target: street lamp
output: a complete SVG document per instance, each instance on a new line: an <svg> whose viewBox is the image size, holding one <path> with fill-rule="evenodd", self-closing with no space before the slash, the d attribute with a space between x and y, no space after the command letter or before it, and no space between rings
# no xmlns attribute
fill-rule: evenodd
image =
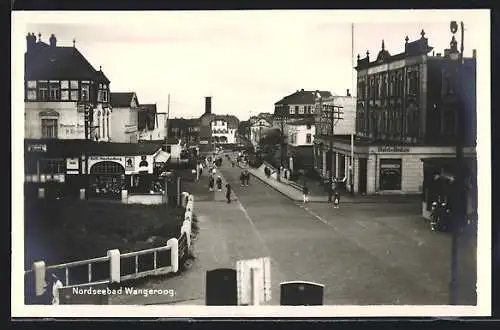
<svg viewBox="0 0 500 330"><path fill-rule="evenodd" d="M450 305L456 305L458 301L458 244L460 232L465 223L467 199L465 188L465 179L464 172L465 166L463 149L464 145L464 107L462 103L462 91L458 88L460 85L461 73L463 64L464 34L464 24L460 21L461 41L460 51L458 54L458 58L452 57L454 61L453 65L454 71L455 95L457 96L456 103L456 109L457 127L455 135L456 141L456 180L454 181L456 185L454 202L452 207L453 213L451 250L450 291ZM453 35L452 40L456 46L455 35L458 30L458 25L455 20L450 23L450 30Z"/></svg>

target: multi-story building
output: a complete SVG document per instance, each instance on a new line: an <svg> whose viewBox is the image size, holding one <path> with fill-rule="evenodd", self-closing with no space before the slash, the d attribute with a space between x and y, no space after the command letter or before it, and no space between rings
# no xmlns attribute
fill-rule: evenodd
<svg viewBox="0 0 500 330"><path fill-rule="evenodd" d="M452 177L456 171L455 158L457 138L464 138L464 153L467 160L470 183L470 203L475 203L475 179L476 167L475 154L476 132L476 68L475 49L472 58L464 58L462 65L454 36L444 54L429 55L433 48L428 45L428 41L423 30L420 38L412 42L406 36L405 51L392 56L385 48L384 42L375 60L371 60L368 51L365 58L358 57L356 69L358 86L356 125L356 139L354 140L353 183L355 192L372 194L389 192L404 193L424 193L424 215L429 209L431 200L436 198L437 193L443 194L442 183L432 179L448 172ZM348 140L336 139L334 143L334 151L341 154L350 149ZM464 114L464 128L457 127L459 110ZM336 176L343 175L337 172Z"/></svg>
<svg viewBox="0 0 500 330"><path fill-rule="evenodd" d="M112 113L109 102L109 89L110 81L101 70L96 70L79 51L74 45L69 47L58 46L56 36L52 34L48 44L42 41L40 33L38 42L35 35L30 33L26 36L27 44L27 50L25 54L25 138L32 139L89 139L101 141L110 141L110 124L112 120Z"/></svg>
<svg viewBox="0 0 500 330"><path fill-rule="evenodd" d="M350 155L350 150L346 150L342 152L337 151L333 152L332 136L337 138L342 137L348 137L355 134L356 112L356 98L352 96L348 88L346 95L334 95L324 98L318 95L315 105L315 125L316 129L314 139L314 167L319 174L324 178L328 178L335 173L342 176L351 174L346 170L346 162ZM334 172L331 168L335 168Z"/></svg>
<svg viewBox="0 0 500 330"><path fill-rule="evenodd" d="M236 136L237 126L235 127L229 122L225 116L216 116L211 123L212 135L213 141L217 144L232 144L236 143Z"/></svg>
<svg viewBox="0 0 500 330"><path fill-rule="evenodd" d="M157 104L143 104L139 106L138 119L138 123L139 141L143 140L156 141L161 141L165 140L166 136L166 124L167 120L166 117L167 113L161 113L157 111Z"/></svg>
<svg viewBox="0 0 500 330"><path fill-rule="evenodd" d="M257 147L263 135L268 129L272 128L272 123L265 119L266 118L256 117L252 122L250 126L250 140L255 149L255 147Z"/></svg>
<svg viewBox="0 0 500 330"><path fill-rule="evenodd" d="M307 170L312 169L314 164L313 155L313 142L315 134L315 126L313 118L306 118L304 119L294 121L288 124L288 134L287 132L288 140L287 148L288 162L288 168L293 171L300 170Z"/></svg>
<svg viewBox="0 0 500 330"><path fill-rule="evenodd" d="M180 118L173 118L168 120L168 135L167 133L169 139L174 138L181 140L181 143L189 145L197 145L199 141L199 119L195 118L190 119Z"/></svg>
<svg viewBox="0 0 500 330"><path fill-rule="evenodd" d="M111 123L111 140L114 142L122 142L137 143L138 139L138 118L139 104L137 96L135 92L120 92L118 93L111 93L111 103L113 110L113 120Z"/></svg>

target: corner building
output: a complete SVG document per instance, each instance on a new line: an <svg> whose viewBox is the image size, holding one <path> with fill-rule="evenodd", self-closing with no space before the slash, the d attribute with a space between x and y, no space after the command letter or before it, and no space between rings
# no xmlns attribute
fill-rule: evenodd
<svg viewBox="0 0 500 330"><path fill-rule="evenodd" d="M476 155L476 68L475 49L472 58L465 58L461 67L457 70L458 53L456 40L453 38L448 49L442 54L428 55L433 50L422 30L420 39L412 42L406 36L405 51L392 56L385 48L384 40L376 58L372 62L368 50L365 58L358 57L356 69L357 75L356 134L354 142L354 192L362 194L389 193L422 193L425 214L429 209L431 201L439 194L446 194L446 184L433 182L436 175L454 175L457 133L463 135L465 144L464 153L468 165L471 199L475 201ZM334 146L335 151L349 156L350 150L350 139L336 139ZM458 110L463 106L465 127L459 132L457 125Z"/></svg>

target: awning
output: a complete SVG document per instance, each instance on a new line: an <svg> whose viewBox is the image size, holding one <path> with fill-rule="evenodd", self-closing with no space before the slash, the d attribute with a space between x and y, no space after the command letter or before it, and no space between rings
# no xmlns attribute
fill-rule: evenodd
<svg viewBox="0 0 500 330"><path fill-rule="evenodd" d="M170 158L170 153L165 152L165 151L162 150L155 156L154 161L154 162L159 163L166 163Z"/></svg>

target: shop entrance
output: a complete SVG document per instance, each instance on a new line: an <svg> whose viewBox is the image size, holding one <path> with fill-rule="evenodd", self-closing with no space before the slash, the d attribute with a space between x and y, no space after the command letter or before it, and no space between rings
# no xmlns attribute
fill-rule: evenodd
<svg viewBox="0 0 500 330"><path fill-rule="evenodd" d="M402 163L401 159L380 159L380 191L395 190L401 190L402 172Z"/></svg>
<svg viewBox="0 0 500 330"><path fill-rule="evenodd" d="M90 196L95 197L114 199L121 199L121 190L125 188L125 169L121 164L109 161L103 161L93 165L90 170L90 181L91 187Z"/></svg>

